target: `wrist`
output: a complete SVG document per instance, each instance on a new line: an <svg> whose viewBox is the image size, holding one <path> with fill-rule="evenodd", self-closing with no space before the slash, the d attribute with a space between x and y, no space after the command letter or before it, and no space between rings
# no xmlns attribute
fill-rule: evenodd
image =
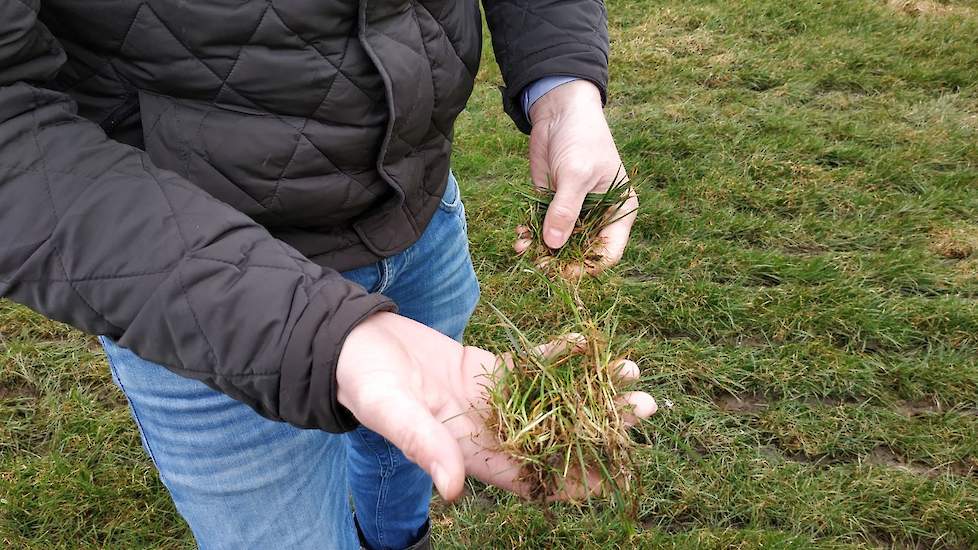
<svg viewBox="0 0 978 550"><path fill-rule="evenodd" d="M363 319L351 329L343 343L336 366L336 401L345 407L349 408L353 401L352 392L356 386L350 383L350 373L364 360L364 356L388 339L387 331L385 325L390 322L390 318L398 317L395 313L381 311L372 314Z"/></svg>
<svg viewBox="0 0 978 550"><path fill-rule="evenodd" d="M576 80L554 88L535 102L528 113L530 122L535 123L548 118L581 109L596 108L600 111L603 107L601 93L597 86L588 80Z"/></svg>

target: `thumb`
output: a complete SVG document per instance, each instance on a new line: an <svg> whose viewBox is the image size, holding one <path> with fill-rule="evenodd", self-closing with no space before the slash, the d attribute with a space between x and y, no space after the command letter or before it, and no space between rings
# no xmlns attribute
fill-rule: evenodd
<svg viewBox="0 0 978 550"><path fill-rule="evenodd" d="M364 422L364 425L382 435L405 454L407 458L419 466L430 475L438 491L445 500L451 501L461 496L464 487L465 469L462 452L456 440L443 423L437 421L423 404L408 394L402 394L384 402L375 427Z"/></svg>
<svg viewBox="0 0 978 550"><path fill-rule="evenodd" d="M543 236L545 244L552 249L560 248L566 243L572 232L581 210L586 193L581 186L574 184L577 182L568 182L563 185L558 185L553 199L547 210L544 222Z"/></svg>

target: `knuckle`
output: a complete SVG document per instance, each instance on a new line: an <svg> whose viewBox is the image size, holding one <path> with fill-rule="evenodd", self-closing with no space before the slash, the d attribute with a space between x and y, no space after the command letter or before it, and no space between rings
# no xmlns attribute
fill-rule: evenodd
<svg viewBox="0 0 978 550"><path fill-rule="evenodd" d="M414 429L408 429L403 432L398 443L399 450L411 461L418 464L421 457L422 447L422 437L418 430Z"/></svg>
<svg viewBox="0 0 978 550"><path fill-rule="evenodd" d="M579 180L581 180L590 176L592 172L593 165L585 160L573 160L566 163L564 170L564 174L568 177L574 179L576 184L583 185L585 182Z"/></svg>
<svg viewBox="0 0 978 550"><path fill-rule="evenodd" d="M554 203L551 206L549 211L554 220L563 223L575 221L578 214L571 208L563 204Z"/></svg>

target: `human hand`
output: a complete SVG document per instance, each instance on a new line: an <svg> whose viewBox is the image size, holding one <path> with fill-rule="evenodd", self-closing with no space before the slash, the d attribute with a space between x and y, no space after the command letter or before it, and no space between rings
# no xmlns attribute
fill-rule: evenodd
<svg viewBox="0 0 978 550"><path fill-rule="evenodd" d="M578 80L554 88L534 103L529 114L533 125L529 146L531 178L537 187L551 186L556 193L544 219L543 236L545 244L553 250L564 246L571 234L587 193L606 191L621 172L622 161L603 113L599 89L589 81ZM566 275L587 273L595 274L619 262L623 254L637 214L638 198L633 188L628 189L628 198L615 211L607 213L607 219L612 222L601 230L587 257L596 258L585 265L573 265L564 270ZM513 247L518 254L524 253L532 244L529 228L522 226L517 229L517 239Z"/></svg>
<svg viewBox="0 0 978 550"><path fill-rule="evenodd" d="M521 465L497 450L498 441L484 428L488 404L486 386L494 380L495 369L504 368L509 360L507 356L498 357L483 349L462 345L430 328L399 315L384 312L373 314L350 332L342 348L336 372L338 401L353 413L363 425L388 439L410 459L429 473L443 499L454 500L462 494L466 474L486 483L526 496L530 490L519 481ZM652 397L641 391L620 394L620 402L633 423L654 413L657 405ZM579 344L579 337L565 338L540 347L543 354L560 354ZM622 361L617 368L624 382L637 379L640 370L632 361ZM583 485L572 481L566 493L554 497L580 499ZM587 487L594 491L600 484L595 475L590 475Z"/></svg>

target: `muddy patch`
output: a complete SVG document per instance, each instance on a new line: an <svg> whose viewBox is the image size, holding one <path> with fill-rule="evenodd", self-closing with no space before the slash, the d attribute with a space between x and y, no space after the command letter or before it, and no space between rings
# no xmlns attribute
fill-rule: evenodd
<svg viewBox="0 0 978 550"><path fill-rule="evenodd" d="M942 469L912 462L907 462L887 448L878 447L872 451L865 457L864 462L869 464L888 467L915 474L930 477L934 477L942 473Z"/></svg>
<svg viewBox="0 0 978 550"><path fill-rule="evenodd" d="M719 409L728 412L747 414L764 412L769 408L770 404L763 396L754 394L740 395L728 395L717 396L716 403Z"/></svg>
<svg viewBox="0 0 978 550"><path fill-rule="evenodd" d="M38 397L39 393L37 389L32 385L22 380L8 380L4 381L0 381L0 402L5 401L12 401L22 399L34 399Z"/></svg>

